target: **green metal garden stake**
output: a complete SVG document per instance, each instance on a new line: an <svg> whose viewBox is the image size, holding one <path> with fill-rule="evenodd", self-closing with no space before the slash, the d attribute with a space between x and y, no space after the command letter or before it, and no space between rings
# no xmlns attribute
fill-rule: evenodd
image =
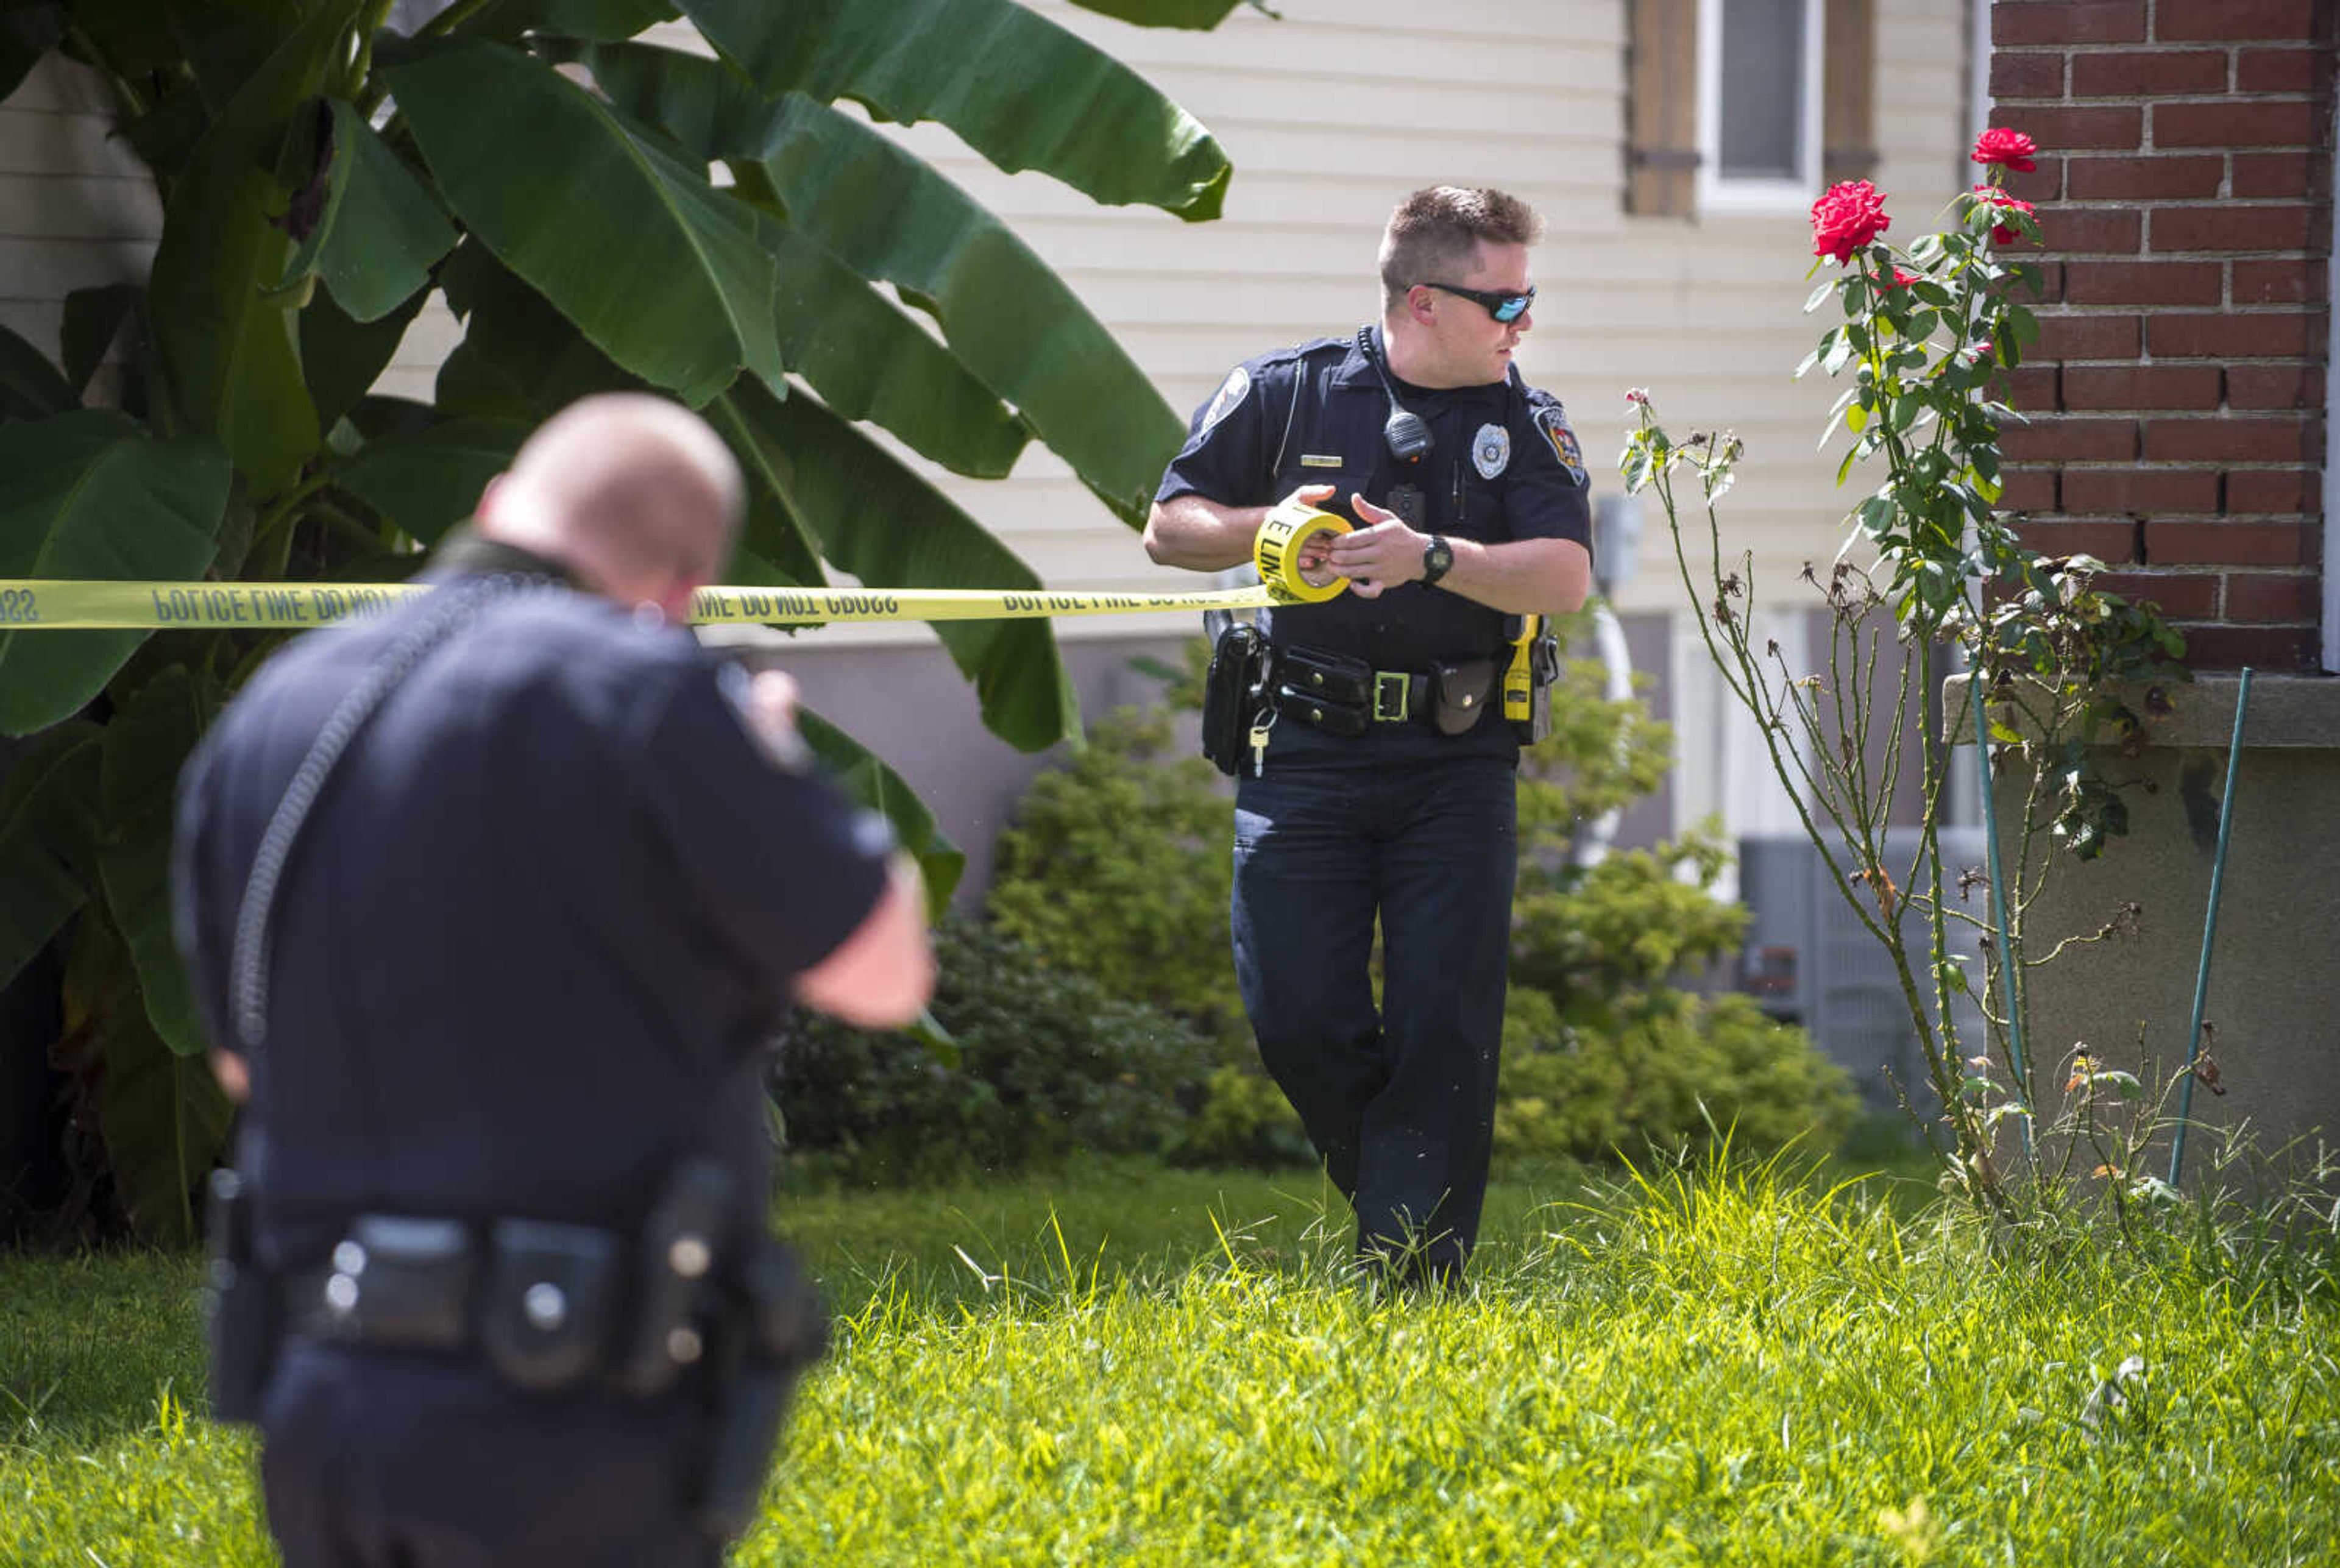
<svg viewBox="0 0 2340 1568"><path fill-rule="evenodd" d="M1992 769L1989 755L1989 721L1986 705L1978 702L1975 709L1981 809L1988 865L1990 896L2012 1066L2022 1102L2021 1137L2027 1158L2033 1153L2032 1087L2027 1070L2021 1017L2017 1005L2013 969L2015 956L2010 942L1998 834L1996 826Z"/></svg>
<svg viewBox="0 0 2340 1568"><path fill-rule="evenodd" d="M2179 1181L2203 1025L2210 964L2233 815L2233 805L2253 668L2245 666L2240 673L2228 767L2225 784L2191 1016L2186 1062L2167 1184L2175 1189Z"/></svg>

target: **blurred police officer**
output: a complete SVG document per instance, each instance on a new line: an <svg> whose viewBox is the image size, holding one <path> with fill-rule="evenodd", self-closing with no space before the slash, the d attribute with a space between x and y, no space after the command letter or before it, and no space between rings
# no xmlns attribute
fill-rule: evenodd
<svg viewBox="0 0 2340 1568"><path fill-rule="evenodd" d="M898 1025L919 1013L933 978L918 880L882 830L804 767L786 678L718 666L677 621L728 558L742 506L741 476L723 444L698 418L662 399L619 394L578 402L540 428L423 576L434 588L384 615L303 636L271 660L223 716L182 779L176 885L181 939L232 1090L249 1092L235 1181L218 1183L214 1403L261 1422L268 1517L291 1568L710 1563L751 1513L790 1384L822 1343L817 1305L765 1227L769 1159L759 1056L783 1010L799 1002L867 1026Z"/></svg>
<svg viewBox="0 0 2340 1568"><path fill-rule="evenodd" d="M1529 250L1542 225L1526 205L1502 192L1440 186L1414 192L1393 213L1379 252L1384 310L1379 324L1255 357L1235 369L1202 409L1159 487L1145 536L1155 561L1209 571L1244 562L1270 505L1287 496L1347 513L1359 526L1305 563L1347 578L1349 592L1272 612L1273 694L1238 787L1232 932L1242 994L1263 1059L1298 1112L1332 1178L1355 1206L1360 1255L1408 1278L1458 1279L1477 1229L1489 1162L1514 872L1516 737L1498 711L1509 617L1577 610L1590 584L1588 475L1558 401L1522 382L1512 356L1532 323ZM1369 970L1377 918L1384 947L1384 987L1377 1009Z"/></svg>

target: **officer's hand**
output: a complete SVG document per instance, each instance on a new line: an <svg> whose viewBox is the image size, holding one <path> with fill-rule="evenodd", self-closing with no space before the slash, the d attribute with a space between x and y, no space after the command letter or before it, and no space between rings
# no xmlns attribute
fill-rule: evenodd
<svg viewBox="0 0 2340 1568"><path fill-rule="evenodd" d="M1427 537L1413 530L1393 513L1359 496L1353 500L1353 508L1366 527L1330 538L1330 554L1333 570L1351 580L1351 590L1364 599L1376 598L1390 586L1418 580L1423 574Z"/></svg>
<svg viewBox="0 0 2340 1568"><path fill-rule="evenodd" d="M809 753L797 729L796 716L798 700L798 686L790 675L777 670L757 671L749 684L744 717L775 763L792 770L803 770L809 759Z"/></svg>
<svg viewBox="0 0 2340 1568"><path fill-rule="evenodd" d="M1304 541L1298 555L1297 567L1303 581L1322 588L1334 575L1330 563L1329 535L1321 535ZM1294 503L1319 508L1336 492L1337 486L1330 484L1311 484L1299 487L1285 499L1286 503Z"/></svg>

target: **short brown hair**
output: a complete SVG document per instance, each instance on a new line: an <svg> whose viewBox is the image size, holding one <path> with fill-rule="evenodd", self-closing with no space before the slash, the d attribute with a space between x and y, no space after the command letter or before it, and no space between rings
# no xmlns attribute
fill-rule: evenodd
<svg viewBox="0 0 2340 1568"><path fill-rule="evenodd" d="M1475 265L1475 249L1480 243L1530 244L1541 238L1543 221L1518 197L1493 188L1467 188L1441 185L1416 190L1396 206L1385 229L1378 259L1386 307L1393 305L1414 284L1428 282L1457 282Z"/></svg>

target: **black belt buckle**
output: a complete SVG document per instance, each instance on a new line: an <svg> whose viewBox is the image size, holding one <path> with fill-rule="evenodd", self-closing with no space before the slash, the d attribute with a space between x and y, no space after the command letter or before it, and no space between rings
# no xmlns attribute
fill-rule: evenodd
<svg viewBox="0 0 2340 1568"><path fill-rule="evenodd" d="M1405 672L1377 670L1373 672L1372 698L1372 716L1376 722L1403 722L1410 718L1411 679Z"/></svg>

